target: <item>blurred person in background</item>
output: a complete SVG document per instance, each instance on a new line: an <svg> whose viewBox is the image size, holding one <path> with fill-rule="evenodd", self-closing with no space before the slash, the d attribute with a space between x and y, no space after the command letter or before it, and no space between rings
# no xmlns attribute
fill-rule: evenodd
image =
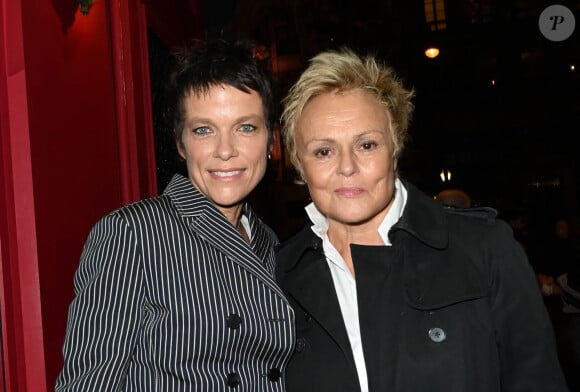
<svg viewBox="0 0 580 392"><path fill-rule="evenodd" d="M549 312L556 335L558 350L563 369L571 390L580 390L580 252L577 239L571 235L569 220L565 217L557 217L552 224L552 229L547 237L543 248L541 269L538 274L540 289L544 297L544 301Z"/></svg>
<svg viewBox="0 0 580 392"><path fill-rule="evenodd" d="M472 204L470 196L464 191L460 189L451 188L440 191L436 196L435 199L445 207L450 208L471 208Z"/></svg>

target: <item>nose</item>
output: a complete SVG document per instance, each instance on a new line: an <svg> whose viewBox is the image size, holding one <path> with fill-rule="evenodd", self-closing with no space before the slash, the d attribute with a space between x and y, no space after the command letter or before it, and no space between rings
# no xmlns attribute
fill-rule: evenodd
<svg viewBox="0 0 580 392"><path fill-rule="evenodd" d="M217 140L217 144L215 150L214 155L219 158L223 160L227 160L234 156L236 152L235 144L232 135L228 132L221 132Z"/></svg>
<svg viewBox="0 0 580 392"><path fill-rule="evenodd" d="M357 168L356 156L355 156L354 152L350 151L345 151L340 154L339 161L338 174L348 177L356 173L358 169Z"/></svg>

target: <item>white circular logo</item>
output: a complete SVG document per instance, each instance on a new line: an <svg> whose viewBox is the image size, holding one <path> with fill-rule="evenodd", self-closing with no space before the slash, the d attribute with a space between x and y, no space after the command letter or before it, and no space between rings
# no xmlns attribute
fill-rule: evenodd
<svg viewBox="0 0 580 392"><path fill-rule="evenodd" d="M575 18L573 13L567 7L560 5L551 5L544 9L540 15L538 23L541 32L546 39L553 41L563 41L573 34L575 27Z"/></svg>

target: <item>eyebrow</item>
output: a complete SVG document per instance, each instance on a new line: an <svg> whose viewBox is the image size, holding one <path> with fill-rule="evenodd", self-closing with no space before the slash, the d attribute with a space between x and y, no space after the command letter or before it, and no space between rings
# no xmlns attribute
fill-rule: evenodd
<svg viewBox="0 0 580 392"><path fill-rule="evenodd" d="M379 130L367 130L355 135L354 134L353 140L358 140L362 139L371 134L380 134L382 135L386 132ZM335 140L336 139L328 138L312 138L305 143L308 144L312 142L334 142Z"/></svg>
<svg viewBox="0 0 580 392"><path fill-rule="evenodd" d="M242 123L248 121L264 120L265 122L265 116L260 114L252 113L253 114L246 115L241 117L236 120L236 123Z"/></svg>
<svg viewBox="0 0 580 392"><path fill-rule="evenodd" d="M261 121L259 120L265 121L265 116L253 113L252 114L244 115L240 117L235 119L234 124L238 124L243 123L250 121L250 122L255 121ZM190 126L193 124L205 124L214 125L214 121L211 119L203 117L197 117L193 116L195 117L190 118L185 121L186 126Z"/></svg>
<svg viewBox="0 0 580 392"><path fill-rule="evenodd" d="M386 131L377 129L372 129L370 130L364 131L356 135L355 135L354 139L361 139L371 134L377 134L377 133L381 135L388 134Z"/></svg>

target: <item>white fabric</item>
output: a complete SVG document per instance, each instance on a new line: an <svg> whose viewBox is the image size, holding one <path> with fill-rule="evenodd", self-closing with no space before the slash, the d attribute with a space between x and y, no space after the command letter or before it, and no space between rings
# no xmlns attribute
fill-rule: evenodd
<svg viewBox="0 0 580 392"><path fill-rule="evenodd" d="M240 218L240 223L241 221L242 226L246 232L247 235L249 240L253 239L252 238L252 234L251 229L250 222L247 216L242 214Z"/></svg>

